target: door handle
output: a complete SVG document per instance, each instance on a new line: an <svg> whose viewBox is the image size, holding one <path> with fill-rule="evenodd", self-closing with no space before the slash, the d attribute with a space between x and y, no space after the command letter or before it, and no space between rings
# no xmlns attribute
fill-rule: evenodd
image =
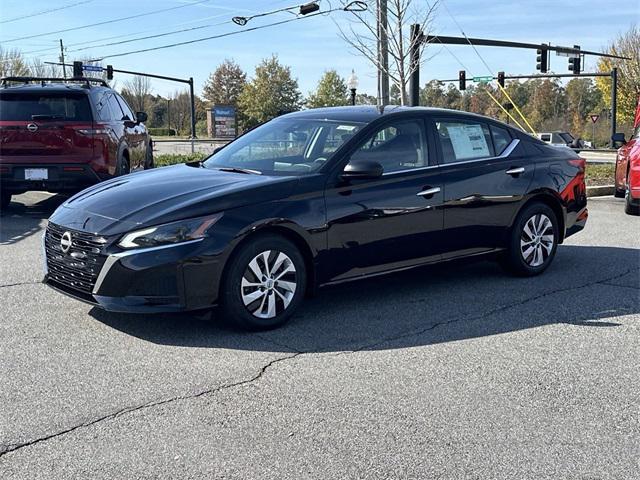
<svg viewBox="0 0 640 480"><path fill-rule="evenodd" d="M434 188L429 188L422 191L416 194L417 196L428 197L432 196L437 193L441 191L440 187L432 187Z"/></svg>
<svg viewBox="0 0 640 480"><path fill-rule="evenodd" d="M506 171L505 173L509 175L518 175L525 172L525 168L523 167L518 167L516 168L512 168Z"/></svg>

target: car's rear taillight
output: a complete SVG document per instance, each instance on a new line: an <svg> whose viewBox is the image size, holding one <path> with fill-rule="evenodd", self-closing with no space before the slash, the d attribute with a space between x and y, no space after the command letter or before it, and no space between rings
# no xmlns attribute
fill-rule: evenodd
<svg viewBox="0 0 640 480"><path fill-rule="evenodd" d="M82 128L76 129L77 132L84 135L88 136L101 135L105 135L109 134L109 129L104 127L100 127L98 128Z"/></svg>
<svg viewBox="0 0 640 480"><path fill-rule="evenodd" d="M574 166L578 167L578 169L582 172L584 172L586 167L586 159L579 157L578 158L569 160L568 163Z"/></svg>

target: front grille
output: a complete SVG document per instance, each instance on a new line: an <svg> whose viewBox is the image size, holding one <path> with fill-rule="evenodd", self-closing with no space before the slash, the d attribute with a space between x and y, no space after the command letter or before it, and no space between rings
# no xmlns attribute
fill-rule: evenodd
<svg viewBox="0 0 640 480"><path fill-rule="evenodd" d="M106 241L101 237L68 229L49 222L45 235L45 250L49 279L64 286L86 294L91 294L100 271L107 257L101 253ZM61 238L67 230L71 235L71 246L67 252L62 251Z"/></svg>

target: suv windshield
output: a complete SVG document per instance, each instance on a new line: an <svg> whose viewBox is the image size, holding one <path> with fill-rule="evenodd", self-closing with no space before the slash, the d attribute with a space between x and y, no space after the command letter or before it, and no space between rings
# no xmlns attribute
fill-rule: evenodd
<svg viewBox="0 0 640 480"><path fill-rule="evenodd" d="M331 158L335 151L361 128L363 124L352 122L335 121L323 119L280 118L271 121L247 133L231 143L205 161L204 166L208 168L224 168L254 170L265 174L302 175L316 171Z"/></svg>
<svg viewBox="0 0 640 480"><path fill-rule="evenodd" d="M40 93L26 92L1 92L0 97L0 121L60 120L65 121L92 121L91 109L86 94L70 92L44 92Z"/></svg>

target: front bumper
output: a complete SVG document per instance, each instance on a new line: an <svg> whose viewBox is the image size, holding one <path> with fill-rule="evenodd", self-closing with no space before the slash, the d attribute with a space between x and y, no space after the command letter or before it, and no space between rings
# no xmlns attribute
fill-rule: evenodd
<svg viewBox="0 0 640 480"><path fill-rule="evenodd" d="M28 191L46 191L54 193L63 192L76 192L104 180L87 164L70 163L66 164L13 164L2 163L0 170L0 183L2 190L16 194ZM47 169L48 179L42 180L25 180L25 169Z"/></svg>
<svg viewBox="0 0 640 480"><path fill-rule="evenodd" d="M207 254L207 238L182 243L148 248L121 251L107 254L91 290L78 288L64 276L50 271L45 263L45 283L60 292L79 300L113 312L140 313L175 312L206 309L216 305L217 300L218 284L222 268L218 256Z"/></svg>

